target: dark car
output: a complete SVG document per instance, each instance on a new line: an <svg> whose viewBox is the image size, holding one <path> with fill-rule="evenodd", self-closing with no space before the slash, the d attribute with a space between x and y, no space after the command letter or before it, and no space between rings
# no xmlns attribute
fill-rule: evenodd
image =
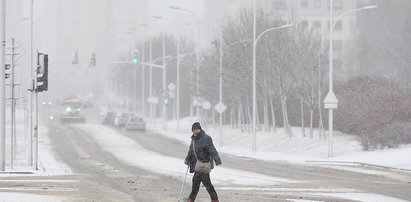
<svg viewBox="0 0 411 202"><path fill-rule="evenodd" d="M116 112L109 112L105 114L102 121L102 124L107 125L113 125L114 123L114 119L116 115Z"/></svg>

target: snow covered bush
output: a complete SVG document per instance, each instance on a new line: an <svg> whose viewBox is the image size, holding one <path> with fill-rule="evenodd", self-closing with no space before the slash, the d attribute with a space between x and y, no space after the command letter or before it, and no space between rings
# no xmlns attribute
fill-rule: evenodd
<svg viewBox="0 0 411 202"><path fill-rule="evenodd" d="M380 77L363 76L354 78L336 88L336 94L340 100L339 108L336 112L335 121L335 125L337 130L350 134L359 134L364 150L398 147L400 145L410 143L410 133L405 128L411 129L411 126L401 123L408 122L411 117L410 101L411 97L407 91L395 83Z"/></svg>

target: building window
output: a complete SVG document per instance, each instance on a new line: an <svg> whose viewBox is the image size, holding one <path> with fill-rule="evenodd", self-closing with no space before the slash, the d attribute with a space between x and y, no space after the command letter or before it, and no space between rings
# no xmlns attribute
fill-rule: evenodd
<svg viewBox="0 0 411 202"><path fill-rule="evenodd" d="M273 1L272 4L272 9L275 10L287 10L287 5L286 1Z"/></svg>
<svg viewBox="0 0 411 202"><path fill-rule="evenodd" d="M322 28L321 27L321 21L314 21L313 24L313 28L318 29Z"/></svg>
<svg viewBox="0 0 411 202"><path fill-rule="evenodd" d="M314 7L317 8L321 8L321 0L314 0Z"/></svg>
<svg viewBox="0 0 411 202"><path fill-rule="evenodd" d="M333 0L333 8L336 10L342 10L343 8L343 0ZM328 11L330 7L330 1L326 1L328 2L327 5L327 6Z"/></svg>
<svg viewBox="0 0 411 202"><path fill-rule="evenodd" d="M305 0L301 1L301 8L308 8L309 6L308 0Z"/></svg>
<svg viewBox="0 0 411 202"><path fill-rule="evenodd" d="M334 6L334 9L342 10L343 8L343 0L335 0L334 3L333 8Z"/></svg>
<svg viewBox="0 0 411 202"><path fill-rule="evenodd" d="M300 25L302 29L307 29L308 27L308 21L304 20L302 21L301 21Z"/></svg>
<svg viewBox="0 0 411 202"><path fill-rule="evenodd" d="M343 23L340 19L339 21L337 21L334 27L334 30L332 31L342 31L343 29ZM331 21L327 21L327 27L328 31L330 29L330 25L329 22Z"/></svg>
<svg viewBox="0 0 411 202"><path fill-rule="evenodd" d="M343 25L342 21L338 21L335 25L334 30L337 31L342 31L343 29Z"/></svg>
<svg viewBox="0 0 411 202"><path fill-rule="evenodd" d="M333 40L333 50L336 51L342 51L343 47L343 43L342 40Z"/></svg>
<svg viewBox="0 0 411 202"><path fill-rule="evenodd" d="M333 59L333 67L336 69L341 69L343 65L343 63L341 59Z"/></svg>

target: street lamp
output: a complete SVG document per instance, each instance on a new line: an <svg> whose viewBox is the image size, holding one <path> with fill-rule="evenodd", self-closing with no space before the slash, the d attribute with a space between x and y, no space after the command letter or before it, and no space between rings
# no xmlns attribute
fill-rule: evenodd
<svg viewBox="0 0 411 202"><path fill-rule="evenodd" d="M13 27L12 38L14 38L14 36L15 30L18 24L22 22L31 19L28 17L24 18L22 18L15 23Z"/></svg>
<svg viewBox="0 0 411 202"><path fill-rule="evenodd" d="M329 145L328 156L329 158L333 157L333 144L332 146L333 138L333 110L338 108L338 100L335 95L333 91L333 36L333 31L338 20L345 15L356 12L366 10L377 8L378 6L375 5L367 6L360 8L355 9L344 12L338 16L337 16L335 20L333 20L333 0L330 0L330 15L329 48L329 91L327 95L324 100L324 108L329 110Z"/></svg>
<svg viewBox="0 0 411 202"><path fill-rule="evenodd" d="M229 48L242 43L248 42L251 40L243 40L234 42L228 45L223 49L223 31L221 26L220 35L220 48L219 52L220 56L220 63L219 82L219 106L220 104L224 110L225 106L223 103L223 86L222 88L223 82L223 78L222 80L223 72L223 60L224 54ZM223 145L223 116L223 111L219 111L219 118L220 136L220 140L219 143L221 148Z"/></svg>
<svg viewBox="0 0 411 202"><path fill-rule="evenodd" d="M253 126L252 151L256 151L256 112L257 108L256 93L256 47L259 39L265 34L271 31L280 29L289 28L293 26L292 24L288 24L277 27L275 27L267 29L261 33L256 37L256 0L254 0L253 17L253 112L252 116Z"/></svg>
<svg viewBox="0 0 411 202"><path fill-rule="evenodd" d="M177 125L177 129L179 129L180 115L180 75L180 60L179 56L180 52L180 38L177 32L176 31L177 38L176 63L177 71L176 69L177 74L176 83L177 88L176 91L176 111ZM166 20L172 23L173 22L171 19L160 16L153 16L154 18L159 19ZM163 60L163 64L165 65L165 63ZM165 89L165 86L162 87Z"/></svg>
<svg viewBox="0 0 411 202"><path fill-rule="evenodd" d="M152 61L152 38L150 35L149 39L149 59L150 63L149 68L149 95L151 101L152 95ZM153 103L150 102L149 105L149 115L150 119L153 119ZM140 24L140 26L143 26L148 28L151 36L151 31L150 27L154 27L152 25L148 24Z"/></svg>
<svg viewBox="0 0 411 202"><path fill-rule="evenodd" d="M196 30L194 39L195 41L195 52L197 53L196 56L196 70L197 68L196 77L196 95L198 96L200 95L199 88L200 81L199 80L199 57L198 52L199 37L199 28L199 19L195 12L192 12L194 11L188 9L175 6L170 6L169 8L171 9L184 11L190 13L194 18L196 22ZM198 120L199 118L199 107L197 107L197 111L196 113ZM193 103L191 102L189 103L191 103L190 105ZM192 108L191 106L190 109ZM191 100L192 102L192 99Z"/></svg>

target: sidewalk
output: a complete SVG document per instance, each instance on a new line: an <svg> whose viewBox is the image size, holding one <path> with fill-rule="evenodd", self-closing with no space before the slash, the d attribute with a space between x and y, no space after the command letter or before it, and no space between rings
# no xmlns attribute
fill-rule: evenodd
<svg viewBox="0 0 411 202"><path fill-rule="evenodd" d="M333 140L333 158L328 158L328 138L318 138L318 130L314 130L314 136L312 140L308 137L303 137L301 133L301 128L295 127L292 128L294 136L291 138L285 135L282 128L278 128L276 133L272 133L257 132L257 152L252 152L251 147L252 137L252 133L243 133L238 129L233 129L229 126L224 126L223 133L223 145L221 146L219 130L219 126L210 124L208 127L203 127L207 134L211 136L218 151L237 156L257 159L269 161L284 161L296 163L319 162L328 163L330 162L344 164L364 164L377 166L392 169L397 169L407 171L411 171L411 158L408 157L411 153L411 145L406 145L396 149L389 149L373 151L362 151L361 145L356 136L344 134L336 131ZM148 125L148 130L176 139L188 146L190 144L191 128L191 118L188 117L180 120L180 126L178 130L176 121L168 121L167 130L163 129L162 120L157 120L153 123ZM306 136L309 136L309 128L306 128Z"/></svg>

